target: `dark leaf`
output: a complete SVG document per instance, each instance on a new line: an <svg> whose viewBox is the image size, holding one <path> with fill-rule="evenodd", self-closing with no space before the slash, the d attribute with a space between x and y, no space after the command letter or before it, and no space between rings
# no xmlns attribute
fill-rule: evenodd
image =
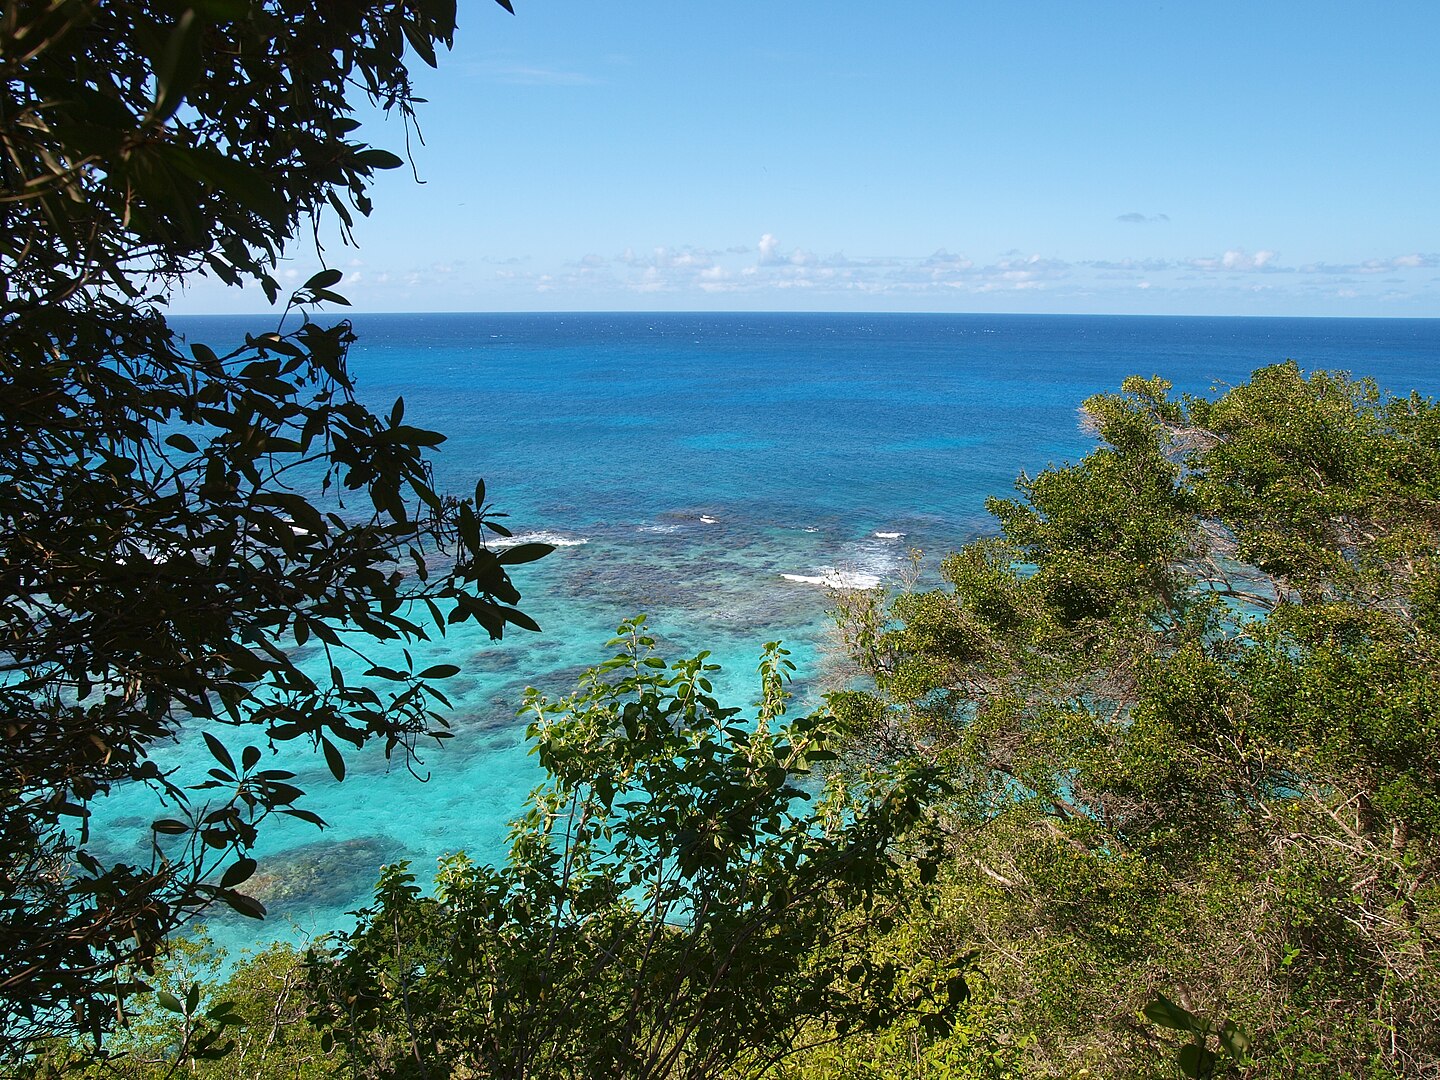
<svg viewBox="0 0 1440 1080"><path fill-rule="evenodd" d="M236 892L222 889L216 894L219 899L241 915L258 920L265 918L266 910L263 904L252 898Z"/></svg>
<svg viewBox="0 0 1440 1080"><path fill-rule="evenodd" d="M344 276L342 271L332 268L319 271L306 281L302 287L307 290L326 289L340 282Z"/></svg>
<svg viewBox="0 0 1440 1080"><path fill-rule="evenodd" d="M354 154L353 159L355 163L370 169L377 169L384 170L398 168L404 165L403 159L388 151L377 148L366 148Z"/></svg>
<svg viewBox="0 0 1440 1080"><path fill-rule="evenodd" d="M201 49L201 21L193 9L187 9L182 14L167 38L156 65L155 74L158 93L153 109L156 119L168 119L179 108L184 95L199 76L202 64Z"/></svg>
<svg viewBox="0 0 1440 1080"><path fill-rule="evenodd" d="M501 549L497 554L497 562L503 565L513 565L531 562L544 557L556 550L553 545L542 543L524 543Z"/></svg>
<svg viewBox="0 0 1440 1080"><path fill-rule="evenodd" d="M1197 1019L1192 1013L1173 1002L1163 995L1157 993L1156 999L1143 1007L1142 1013L1154 1023L1165 1028L1189 1032L1200 1030Z"/></svg>
<svg viewBox="0 0 1440 1080"><path fill-rule="evenodd" d="M328 767L334 777L338 781L344 781L346 769L343 757L339 750L327 739L322 738L321 743L324 757Z"/></svg>
<svg viewBox="0 0 1440 1080"><path fill-rule="evenodd" d="M219 739L209 732L202 732L203 738L212 755L233 777L237 772L235 763L229 751Z"/></svg>
<svg viewBox="0 0 1440 1080"><path fill-rule="evenodd" d="M1213 1076L1217 1059L1215 1054L1207 1048L1197 1044L1191 1043L1180 1048L1177 1059L1183 1075L1198 1080L1204 1080Z"/></svg>
<svg viewBox="0 0 1440 1080"><path fill-rule="evenodd" d="M257 865L254 859L246 857L238 860L226 869L220 880L220 888L232 888L249 879L254 873Z"/></svg>

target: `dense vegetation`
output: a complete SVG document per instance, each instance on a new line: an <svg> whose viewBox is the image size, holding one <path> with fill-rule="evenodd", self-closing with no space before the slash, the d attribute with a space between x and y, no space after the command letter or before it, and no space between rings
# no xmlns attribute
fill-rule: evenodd
<svg viewBox="0 0 1440 1080"><path fill-rule="evenodd" d="M1103 444L1083 461L1021 480L1019 498L992 502L998 533L948 557L939 589L847 596L838 615L857 680L816 715L786 719L783 651L766 650L758 714L747 719L713 699L705 657L666 665L637 621L623 625L617 652L564 701L531 700L532 737L550 778L516 828L505 867L446 860L433 895L393 866L354 928L305 955L278 946L221 976L205 943L172 934L216 901L256 916L248 851L268 814L312 818L270 746L311 745L342 778L345 748L376 744L403 757L445 731L444 666L417 664L398 647L472 618L497 637L508 624L531 628L506 570L544 547L496 549L483 486L463 501L433 489L426 455L442 438L359 403L345 366L350 328L283 321L223 353L177 340L163 316L166 291L196 271L279 295L272 269L291 238L327 214L342 233L369 207L368 179L401 159L358 141L352 108L364 98L410 121L409 53L430 64L454 32L454 0L56 1L8 5L0 22L0 170L0 1061L10 1071L145 1077L744 1075L977 1078L1067 1076L1425 1077L1440 1072L1440 975L1436 964L1440 703L1440 409L1342 376L1274 366L1214 399L1173 398L1162 380L1136 380L1085 405ZM171 804L139 864L101 858L89 833L96 801L118 784L147 784ZM160 772L151 750L176 734L204 739L215 766L201 782ZM339 302L336 271L321 271L285 309ZM347 681L337 660L383 643L400 656ZM329 663L302 664L294 650L317 641Z"/></svg>
<svg viewBox="0 0 1440 1080"><path fill-rule="evenodd" d="M906 1016L934 1033L948 1031L969 990L960 964L940 962L916 971L902 955L878 956L872 942L908 916L936 871L940 849L926 819L943 786L928 765L816 787L813 766L834 759L835 726L824 713L786 720L788 659L773 643L762 658L759 712L746 719L713 698L706 655L666 665L640 619L621 625L615 656L591 671L575 694L557 702L532 694L530 736L550 777L513 831L508 865L482 868L459 855L443 860L433 896L424 895L405 865L388 867L358 925L303 958L281 946L240 967L225 986L205 985L204 945L179 943L153 1004L108 1046L109 1060L94 1063L75 1046L56 1046L35 1067L39 1076L69 1066L90 1076L160 1077L179 1067L216 1077L305 1075L707 1078L737 1071L758 1074L855 1029L877 1030Z"/></svg>
<svg viewBox="0 0 1440 1080"><path fill-rule="evenodd" d="M267 814L313 818L288 772L265 759L277 742L309 743L342 777L345 748L374 744L404 759L422 739L445 737L443 667L362 661L379 642L415 641L471 618L498 637L507 625L529 626L506 568L546 549L489 550L483 487L463 501L434 490L426 456L444 437L404 424L403 403L377 414L358 401L345 366L351 328L278 317L230 350L179 341L164 318L165 295L192 272L258 285L273 302L280 290L271 272L290 239L328 214L342 235L371 206L365 193L374 172L403 162L358 140L353 112L362 100L412 120L407 52L430 64L455 31L455 0L314 4L304 0L208 0L192 3L55 0L7 4L0 20L0 176L0 860L0 1064L24 1055L36 1040L68 1031L98 1038L115 1022L164 936L216 901L255 916L264 910L240 889L256 866L247 854ZM165 805L148 858L107 857L90 836L95 802L117 784L148 785ZM151 751L180 732L208 743L216 767L198 778L162 773ZM321 271L291 298L291 307L338 302L339 271ZM324 648L321 662L302 665L290 650L312 640ZM345 659L370 674L344 680Z"/></svg>
<svg viewBox="0 0 1440 1080"><path fill-rule="evenodd" d="M969 545L943 563L948 588L849 604L842 624L877 692L844 695L831 703L858 728L868 757L933 761L957 793L940 808L952 840L936 913L917 927L928 950L979 950L974 1034L903 1059L879 1040L873 1070L847 1064L847 1075L1149 1075L1158 1031L1140 1016L1160 991L1223 1032L1226 1019L1250 1036L1251 1076L1399 1077L1432 1075L1440 1064L1437 878L1440 817L1440 638L1440 411L1431 400L1386 397L1370 383L1284 365L1264 369L1215 400L1173 399L1162 380L1129 380L1122 395L1091 398L1085 409L1105 444L1079 463L1020 480L1020 499L991 501L1001 535ZM1245 1047L1233 1035L1207 1040L1220 1063Z"/></svg>
<svg viewBox="0 0 1440 1080"><path fill-rule="evenodd" d="M1103 444L1082 461L1020 480L1020 498L991 502L1000 530L945 559L943 588L849 595L837 615L866 687L834 694L821 714L784 724L783 653L766 652L759 717L743 724L710 697L704 658L664 666L636 623L623 626L618 652L565 701L531 700L532 735L551 778L516 828L508 866L446 861L433 896L423 896L405 867L389 868L357 926L305 960L284 948L203 991L183 972L102 1074L160 1076L188 1040L235 1039L237 1049L199 1075L292 1076L297 1046L316 1052L304 1075L947 1077L1425 1077L1440 1065L1436 879L1440 786L1435 647L1440 623L1440 406L1418 397L1390 398L1369 383L1280 364L1214 399L1173 399L1162 380L1137 380L1085 404ZM822 800L808 811L806 770L834 749Z"/></svg>

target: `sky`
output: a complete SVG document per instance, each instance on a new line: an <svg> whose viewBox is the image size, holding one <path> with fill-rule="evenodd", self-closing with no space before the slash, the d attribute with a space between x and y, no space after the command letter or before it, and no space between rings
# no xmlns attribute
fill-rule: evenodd
<svg viewBox="0 0 1440 1080"><path fill-rule="evenodd" d="M433 72L416 61L423 145L410 143L414 166L383 174L353 248L327 227L323 262L347 274L338 290L360 311L787 310L1378 316L1440 316L1440 2L1421 2L1026 0L911 0L893 5L850 1L515 0L515 17L487 0L462 0L456 46ZM264 296L200 280L174 299L175 312L263 311ZM278 269L282 284L300 283L322 265L307 232ZM371 116L361 130L373 144L405 153L400 121Z"/></svg>

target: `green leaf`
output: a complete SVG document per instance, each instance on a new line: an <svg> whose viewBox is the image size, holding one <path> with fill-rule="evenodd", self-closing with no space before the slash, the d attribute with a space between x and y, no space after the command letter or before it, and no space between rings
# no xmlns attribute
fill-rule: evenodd
<svg viewBox="0 0 1440 1080"><path fill-rule="evenodd" d="M1212 1076L1217 1059L1214 1053L1201 1045L1190 1043L1182 1047L1178 1054L1178 1063L1183 1074L1195 1080L1203 1080Z"/></svg>
<svg viewBox="0 0 1440 1080"><path fill-rule="evenodd" d="M437 67L437 59L433 45L423 31L418 28L411 20L406 19L401 22L402 31L412 47L425 63L432 68Z"/></svg>
<svg viewBox="0 0 1440 1080"><path fill-rule="evenodd" d="M512 624L537 633L541 632L541 627L534 619L517 609L501 607L499 611L505 620Z"/></svg>
<svg viewBox="0 0 1440 1080"><path fill-rule="evenodd" d="M1237 1062L1245 1062L1248 1058L1251 1042L1249 1036L1231 1020L1226 1020L1216 1035L1228 1055Z"/></svg>
<svg viewBox="0 0 1440 1080"><path fill-rule="evenodd" d="M324 819L311 811L295 808L288 808L281 811L283 813L323 829L326 825Z"/></svg>
<svg viewBox="0 0 1440 1080"><path fill-rule="evenodd" d="M202 343L195 343L190 346L193 357L206 367L213 369L218 367L220 362L218 357L210 347Z"/></svg>
<svg viewBox="0 0 1440 1080"><path fill-rule="evenodd" d="M291 212L289 206L277 192L270 177L263 172L243 162L231 159L216 151L201 147L186 147L165 143L156 145L153 150L179 171L214 188L218 194L231 198L245 208L261 216L265 221L277 224L288 220ZM262 282L268 294L271 288L278 297L278 283L267 277Z"/></svg>
<svg viewBox="0 0 1440 1080"><path fill-rule="evenodd" d="M420 679L443 679L452 677L460 673L460 668L453 664L437 664L426 668L416 676Z"/></svg>
<svg viewBox="0 0 1440 1080"><path fill-rule="evenodd" d="M196 453L198 448L194 441L184 434L176 433L166 438L165 443L185 453Z"/></svg>
<svg viewBox="0 0 1440 1080"><path fill-rule="evenodd" d="M1162 1027L1180 1031L1193 1032L1201 1030L1197 1018L1187 1010L1170 1000L1162 994L1157 993L1156 999L1143 1007L1142 1013L1154 1023Z"/></svg>
<svg viewBox="0 0 1440 1080"><path fill-rule="evenodd" d="M189 4L211 22L221 22L234 21L246 18L250 14L251 6L249 0L188 0Z"/></svg>
<svg viewBox="0 0 1440 1080"><path fill-rule="evenodd" d="M185 1010L181 1001L173 994L164 990L159 990L156 995L157 1003L163 1008L169 1011L179 1014L183 1014Z"/></svg>

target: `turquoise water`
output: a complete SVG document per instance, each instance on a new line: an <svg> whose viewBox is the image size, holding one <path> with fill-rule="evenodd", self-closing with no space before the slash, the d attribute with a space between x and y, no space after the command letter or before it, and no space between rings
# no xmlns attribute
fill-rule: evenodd
<svg viewBox="0 0 1440 1080"><path fill-rule="evenodd" d="M467 493L480 475L516 533L560 544L554 555L514 575L544 632L491 643L471 629L434 644L417 663L454 662L463 672L449 683L456 736L444 751L427 751L416 776L373 753L349 755L350 776L337 785L319 760L299 762L307 806L332 823L325 832L287 820L268 827L261 852L271 917L263 926L224 918L211 929L227 946L325 931L366 898L379 862L408 857L423 875L438 855L463 848L484 861L503 857L506 825L540 777L522 742L524 721L515 715L527 684L563 693L586 666L603 658L603 644L621 618L644 611L671 657L710 648L728 670L720 689L732 704L750 705L760 643L782 637L799 665L794 691L808 705L845 673L828 646L828 582L884 583L904 571L912 548L924 550L924 566L989 527L983 499L1011 492L1015 474L1084 455L1092 443L1079 426L1078 404L1132 374L1162 374L1184 391L1203 392L1281 359L1373 375L1391 389L1440 393L1440 323L1432 321L900 315L359 315L351 366L365 399L382 408L403 394L407 421L449 434L436 463L440 484ZM152 809L129 793L115 797L104 839L115 852L141 851ZM190 338L218 345L266 327L262 319L180 319ZM167 751L166 763L203 774L204 751L183 745Z"/></svg>

